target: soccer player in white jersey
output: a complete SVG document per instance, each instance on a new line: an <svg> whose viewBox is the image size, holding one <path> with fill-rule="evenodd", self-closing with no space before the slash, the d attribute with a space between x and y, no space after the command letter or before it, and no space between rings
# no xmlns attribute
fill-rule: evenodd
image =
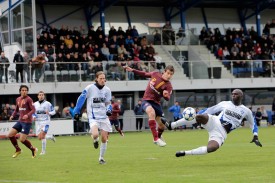
<svg viewBox="0 0 275 183"><path fill-rule="evenodd" d="M107 149L107 145L108 133L113 131L112 130L111 124L108 117L112 114L112 107L111 102L112 96L111 91L105 84L106 80L104 72L100 71L96 73L95 83L88 85L82 92L77 101L76 106L74 109L74 118L79 121L80 111L87 98L87 109L88 119L90 126L91 132L91 136L93 139L94 144L94 148L97 149L99 144L99 128L101 133L101 140L99 160L99 164L105 164L104 155Z"/></svg>
<svg viewBox="0 0 275 183"><path fill-rule="evenodd" d="M39 91L38 96L38 102L37 100L34 104L36 111L33 115L34 122L35 120L37 124L37 129L38 139L41 140L42 144L42 149L40 155L44 155L46 152L46 145L47 139L50 139L54 141L55 142L56 140L53 134L47 134L49 129L50 123L50 116L54 115L56 113L54 109L54 108L50 102L46 101L45 97L45 93L43 91Z"/></svg>
<svg viewBox="0 0 275 183"><path fill-rule="evenodd" d="M235 89L232 93L232 101L225 101L221 102L216 105L201 111L197 114L195 119L192 121L187 121L183 118L175 122L169 123L165 118L161 118L164 125L170 130L183 125L195 123L201 124L209 133L209 138L207 146L202 146L198 148L190 150L184 151L180 151L176 152L176 157L179 157L187 155L202 155L216 151L224 142L227 137L227 134L233 130L241 126L241 122L245 119L248 122L254 136L251 142L253 142L258 146L262 147L262 145L258 139L258 129L253 116L251 110L242 104L241 103L243 96L243 92L239 89ZM219 113L219 115L215 116L216 113Z"/></svg>

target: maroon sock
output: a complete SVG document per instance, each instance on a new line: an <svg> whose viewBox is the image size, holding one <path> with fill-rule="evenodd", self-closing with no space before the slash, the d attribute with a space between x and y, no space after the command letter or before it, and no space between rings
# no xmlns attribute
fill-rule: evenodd
<svg viewBox="0 0 275 183"><path fill-rule="evenodd" d="M16 139L14 135L13 137L9 137L10 140L14 147L15 147L16 151L17 152L22 150L19 148L19 147Z"/></svg>
<svg viewBox="0 0 275 183"><path fill-rule="evenodd" d="M34 148L31 143L31 142L26 139L23 143L22 141L23 144L31 150L35 149Z"/></svg>
<svg viewBox="0 0 275 183"><path fill-rule="evenodd" d="M148 121L149 125L149 126L151 130L154 140L155 142L158 138L158 133L156 129L156 121L154 120L150 120Z"/></svg>
<svg viewBox="0 0 275 183"><path fill-rule="evenodd" d="M160 129L158 126L158 136L160 139L162 134L164 130L165 129Z"/></svg>

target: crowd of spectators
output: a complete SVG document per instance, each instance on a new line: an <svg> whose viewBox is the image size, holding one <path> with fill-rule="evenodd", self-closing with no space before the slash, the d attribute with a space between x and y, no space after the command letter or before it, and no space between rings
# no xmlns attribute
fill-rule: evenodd
<svg viewBox="0 0 275 183"><path fill-rule="evenodd" d="M272 21L272 23L268 21L263 30L262 36L258 36L258 34L255 30L254 26L247 30L247 35L242 27L238 29L234 28L231 29L230 27L226 30L225 35L221 34L221 33L218 27L213 30L210 28L206 29L204 26L202 29L199 38L202 43L206 45L209 50L216 55L216 57L223 61L224 64L229 68L231 67L230 60L234 60L233 64L233 68L251 68L251 61L253 61L253 68L260 68L259 71L265 76L269 76L275 72L275 65L272 63L275 59L275 55L274 36L270 33L270 29L275 27L275 20Z"/></svg>
<svg viewBox="0 0 275 183"><path fill-rule="evenodd" d="M86 34L81 26L79 30L76 26L72 31L68 26L63 26L59 29L55 28L55 26L45 27L41 30L41 33L37 35L37 46L40 53L44 52L48 58L48 62L57 62L57 70L78 70L80 65L82 70L88 75L92 73L94 74L98 71L106 71L110 79L117 80L121 80L125 79L125 72L122 67L122 66L127 64L136 69L143 70L150 70L158 69L154 57L156 54L153 44L148 42L146 36L140 36L135 26L131 27L124 31L122 27L118 27L118 31L113 25L111 28L108 35L104 33L101 26L98 26L96 30L92 25ZM143 79L139 77L130 74L128 79ZM49 64L48 70L54 70L54 65ZM102 61L107 61L106 65ZM76 62L85 62L80 64Z"/></svg>

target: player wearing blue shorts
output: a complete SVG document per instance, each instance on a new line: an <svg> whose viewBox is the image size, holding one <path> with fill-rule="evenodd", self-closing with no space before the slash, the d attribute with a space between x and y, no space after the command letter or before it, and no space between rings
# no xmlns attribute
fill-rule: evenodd
<svg viewBox="0 0 275 183"><path fill-rule="evenodd" d="M170 80L172 77L174 73L174 67L171 65L169 65L165 68L163 73L157 72L146 72L133 69L128 66L124 66L125 69L130 72L135 72L133 73L143 77L150 78L150 80L144 93L142 105L143 110L147 113L149 120L148 122L153 136L153 142L157 145L161 147L165 146L166 144L162 138L162 134L165 128L161 121L161 117L163 116L163 112L160 103L161 98L163 98L169 102L172 91L172 86ZM157 126L157 122L158 124L158 129Z"/></svg>
<svg viewBox="0 0 275 183"><path fill-rule="evenodd" d="M21 143L23 143L26 147L30 149L32 153L32 158L35 158L37 153L38 149L33 146L29 140L27 140L27 137L30 131L32 124L32 114L35 113L35 109L33 105L33 101L28 95L29 88L25 85L21 85L19 91L21 96L16 99L16 108L9 120L11 121L14 117L19 111L19 119L18 121L12 128L9 132L7 136L10 140L16 150L12 157L15 158L19 155L21 154L21 149L18 144L15 136L17 133L21 133L19 138Z"/></svg>

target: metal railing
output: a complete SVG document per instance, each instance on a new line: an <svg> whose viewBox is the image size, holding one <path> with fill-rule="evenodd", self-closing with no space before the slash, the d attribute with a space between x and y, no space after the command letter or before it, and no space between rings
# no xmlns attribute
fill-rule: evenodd
<svg viewBox="0 0 275 183"><path fill-rule="evenodd" d="M134 68L140 68L141 70L149 72L154 71L163 71L166 65L170 64L174 61L167 61L167 60L162 63L143 61L137 61L139 62L132 61L124 62L112 61L92 62L94 61L86 62L48 62L42 65L37 64L17 63L16 65L22 65L23 78L23 82L74 82L91 81L95 79L95 74L99 69L104 71L108 80L114 81L117 80L125 81L134 80L146 80L146 78L140 77L131 72L126 72L123 68L122 64L127 64ZM206 79L251 78L263 77L270 78L274 77L275 68L274 61L270 60L227 60L221 61L222 64L215 61L184 61L181 60L177 62L184 68L182 74L186 74L188 79ZM8 83L16 83L16 70L8 70ZM0 62L0 81L2 78L2 83L5 83L6 64ZM223 76L223 72L227 72L227 76ZM18 80L20 83L21 79L19 76ZM198 69L203 72L198 73ZM212 64L205 64L210 62Z"/></svg>

